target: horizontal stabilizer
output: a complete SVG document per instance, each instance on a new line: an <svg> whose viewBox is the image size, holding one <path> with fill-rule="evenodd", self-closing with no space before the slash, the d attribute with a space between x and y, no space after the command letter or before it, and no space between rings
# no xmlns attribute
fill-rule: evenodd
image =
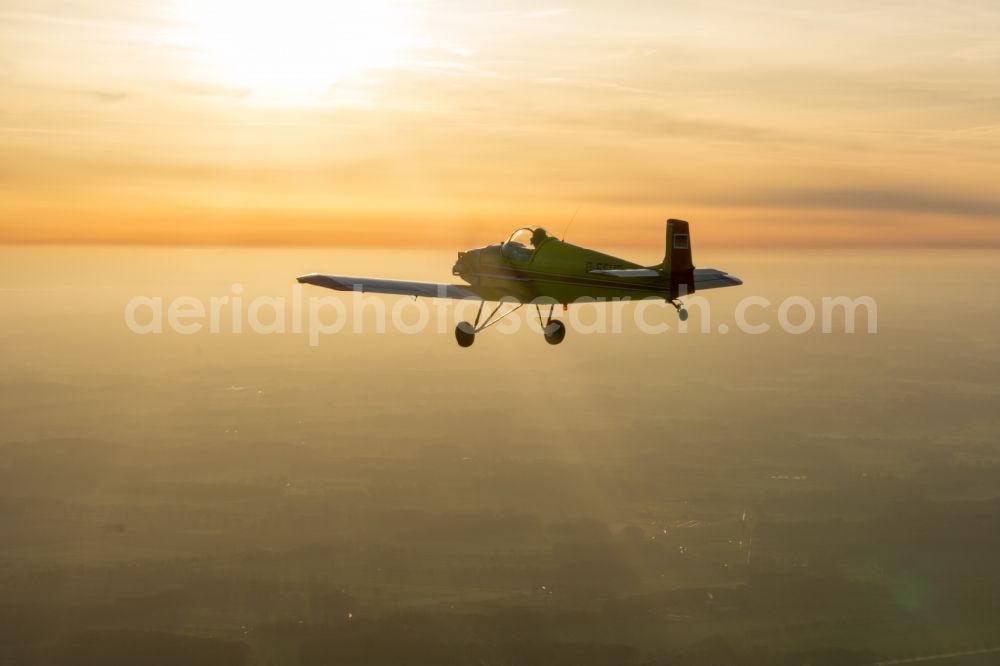
<svg viewBox="0 0 1000 666"><path fill-rule="evenodd" d="M376 278L329 275L313 273L297 277L298 282L324 287L340 291L354 291L366 293L374 293L457 299L478 299L477 294L466 286L412 281L406 281Z"/></svg>
<svg viewBox="0 0 1000 666"><path fill-rule="evenodd" d="M589 272L593 274L606 275L621 278L634 278L657 277L662 275L661 271L648 268L638 268L634 269L606 269L592 270Z"/></svg>
<svg viewBox="0 0 1000 666"><path fill-rule="evenodd" d="M723 271L710 268L695 268L694 273L695 291L725 287L738 286L743 284L742 280Z"/></svg>

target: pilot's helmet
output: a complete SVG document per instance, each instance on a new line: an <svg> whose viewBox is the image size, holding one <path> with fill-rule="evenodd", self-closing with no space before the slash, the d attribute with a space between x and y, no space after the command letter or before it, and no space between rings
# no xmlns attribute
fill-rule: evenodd
<svg viewBox="0 0 1000 666"><path fill-rule="evenodd" d="M537 247L549 236L544 228L539 227L534 230L531 238L531 242L533 246Z"/></svg>

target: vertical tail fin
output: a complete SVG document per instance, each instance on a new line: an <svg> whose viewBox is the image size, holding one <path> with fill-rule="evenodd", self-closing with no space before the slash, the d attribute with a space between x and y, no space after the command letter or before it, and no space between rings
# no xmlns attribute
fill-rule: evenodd
<svg viewBox="0 0 1000 666"><path fill-rule="evenodd" d="M669 276L671 298L675 298L695 292L694 273L694 267L692 259L691 242L688 222L675 219L668 219L666 230L666 252L662 266L663 272Z"/></svg>

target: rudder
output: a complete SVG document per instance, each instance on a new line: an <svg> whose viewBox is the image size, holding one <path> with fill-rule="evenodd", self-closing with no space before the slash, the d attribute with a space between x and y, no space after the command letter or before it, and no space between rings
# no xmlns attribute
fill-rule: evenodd
<svg viewBox="0 0 1000 666"><path fill-rule="evenodd" d="M695 292L694 269L692 258L690 234L688 222L676 219L668 219L666 230L666 251L662 266L663 272L669 276L670 294L672 299Z"/></svg>

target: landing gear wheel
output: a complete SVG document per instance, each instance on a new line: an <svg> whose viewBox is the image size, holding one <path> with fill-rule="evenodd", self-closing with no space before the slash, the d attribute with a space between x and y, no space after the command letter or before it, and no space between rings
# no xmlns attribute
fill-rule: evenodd
<svg viewBox="0 0 1000 666"><path fill-rule="evenodd" d="M474 327L469 322L461 322L456 326L455 333L455 337L459 346L464 348L469 347L474 343L476 334Z"/></svg>
<svg viewBox="0 0 1000 666"><path fill-rule="evenodd" d="M544 337L547 343L554 345L561 343L565 337L566 329L563 323L558 320L556 320L549 323L544 330Z"/></svg>
<svg viewBox="0 0 1000 666"><path fill-rule="evenodd" d="M688 311L685 309L682 308L678 309L678 315L681 322L686 322L688 319Z"/></svg>

